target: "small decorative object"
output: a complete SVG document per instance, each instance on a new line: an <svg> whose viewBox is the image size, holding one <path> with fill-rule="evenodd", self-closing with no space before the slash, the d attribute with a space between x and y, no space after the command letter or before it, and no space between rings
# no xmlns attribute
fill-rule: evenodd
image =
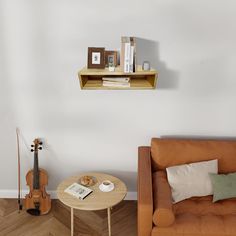
<svg viewBox="0 0 236 236"><path fill-rule="evenodd" d="M114 72L115 71L115 67L113 66L109 66L109 68L108 68L110 72Z"/></svg>
<svg viewBox="0 0 236 236"><path fill-rule="evenodd" d="M109 192L113 190L114 189L114 185L111 181L107 180L103 181L99 186L99 189L103 192Z"/></svg>
<svg viewBox="0 0 236 236"><path fill-rule="evenodd" d="M116 67L117 65L117 51L105 51L105 63L107 67Z"/></svg>
<svg viewBox="0 0 236 236"><path fill-rule="evenodd" d="M79 183L83 185L84 186L91 186L95 184L96 180L96 178L92 176L84 176L79 179Z"/></svg>
<svg viewBox="0 0 236 236"><path fill-rule="evenodd" d="M148 61L144 61L143 64L143 68L141 68L145 71L146 71L150 70L150 62Z"/></svg>
<svg viewBox="0 0 236 236"><path fill-rule="evenodd" d="M89 68L100 69L104 69L105 67L105 48L101 48L89 47L88 50L88 63L87 67Z"/></svg>

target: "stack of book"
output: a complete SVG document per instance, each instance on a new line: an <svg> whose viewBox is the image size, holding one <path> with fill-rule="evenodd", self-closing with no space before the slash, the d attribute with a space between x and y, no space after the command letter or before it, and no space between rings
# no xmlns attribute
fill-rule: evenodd
<svg viewBox="0 0 236 236"><path fill-rule="evenodd" d="M104 77L102 78L103 82L103 86L106 87L110 87L125 88L129 88L130 86L130 78L128 77Z"/></svg>
<svg viewBox="0 0 236 236"><path fill-rule="evenodd" d="M134 37L121 37L121 44L120 61L121 69L126 73L132 73L136 71L136 64L137 60L136 59L136 38Z"/></svg>

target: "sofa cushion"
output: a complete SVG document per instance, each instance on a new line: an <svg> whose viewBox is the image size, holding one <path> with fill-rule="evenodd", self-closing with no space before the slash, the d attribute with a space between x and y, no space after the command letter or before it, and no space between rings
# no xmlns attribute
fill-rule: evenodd
<svg viewBox="0 0 236 236"><path fill-rule="evenodd" d="M155 227L153 228L151 236L236 236L236 215L222 215L224 216L210 214L202 215L197 215L189 213L184 213L182 214L176 215L175 223L170 226L166 228L162 227Z"/></svg>
<svg viewBox="0 0 236 236"><path fill-rule="evenodd" d="M166 173L165 171L158 171L154 173L153 174L153 201L154 205L153 222L156 226L161 227L167 227L174 223L175 218L172 207L172 199L170 187L167 180Z"/></svg>
<svg viewBox="0 0 236 236"><path fill-rule="evenodd" d="M224 216L225 215L235 214L236 216L236 199L230 199L221 201L214 203L212 201L213 196L208 196L204 197L194 197L175 204L173 206L173 211L175 215L178 215L188 213L198 215L208 215L206 214L220 215Z"/></svg>
<svg viewBox="0 0 236 236"><path fill-rule="evenodd" d="M211 173L210 176L212 183L214 195L213 193L213 202L219 201L220 200L232 198L236 197L236 173L231 173L227 175L222 174L220 175Z"/></svg>
<svg viewBox="0 0 236 236"><path fill-rule="evenodd" d="M195 162L205 161L209 160L218 159L219 173L225 173L236 172L236 141L207 140L173 139L165 139L153 138L151 144L152 166L154 171L160 170L164 170L168 167L178 165L187 164Z"/></svg>
<svg viewBox="0 0 236 236"><path fill-rule="evenodd" d="M207 161L194 163L175 166L169 167L166 169L167 173L167 178L169 183L171 187L173 202L175 203L189 198L195 196L205 196L213 194L213 189L209 173L213 173L218 174L218 160L210 160L212 161Z"/></svg>

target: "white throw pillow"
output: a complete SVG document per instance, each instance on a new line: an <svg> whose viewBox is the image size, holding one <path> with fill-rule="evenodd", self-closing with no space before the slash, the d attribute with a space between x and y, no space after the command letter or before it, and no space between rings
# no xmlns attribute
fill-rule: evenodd
<svg viewBox="0 0 236 236"><path fill-rule="evenodd" d="M185 199L196 196L205 196L213 194L213 189L209 173L218 173L218 160L210 160L212 161L207 161L175 166L166 168L168 181L171 187L173 202L176 203Z"/></svg>

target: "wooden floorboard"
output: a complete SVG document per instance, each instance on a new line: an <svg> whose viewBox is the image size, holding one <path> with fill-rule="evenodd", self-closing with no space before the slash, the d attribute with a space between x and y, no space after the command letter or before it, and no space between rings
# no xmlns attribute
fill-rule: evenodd
<svg viewBox="0 0 236 236"><path fill-rule="evenodd" d="M31 235L40 236L70 236L70 209L57 200L52 200L52 209L49 214L42 216L30 216L24 209L18 214L17 203L16 199L0 199L0 236L33 236ZM74 214L75 236L108 236L107 223L107 214L106 210L100 211L85 211L75 210ZM112 236L136 236L137 234L136 228L137 222L136 223L137 213L137 201L123 201L112 209L111 224L112 222Z"/></svg>

